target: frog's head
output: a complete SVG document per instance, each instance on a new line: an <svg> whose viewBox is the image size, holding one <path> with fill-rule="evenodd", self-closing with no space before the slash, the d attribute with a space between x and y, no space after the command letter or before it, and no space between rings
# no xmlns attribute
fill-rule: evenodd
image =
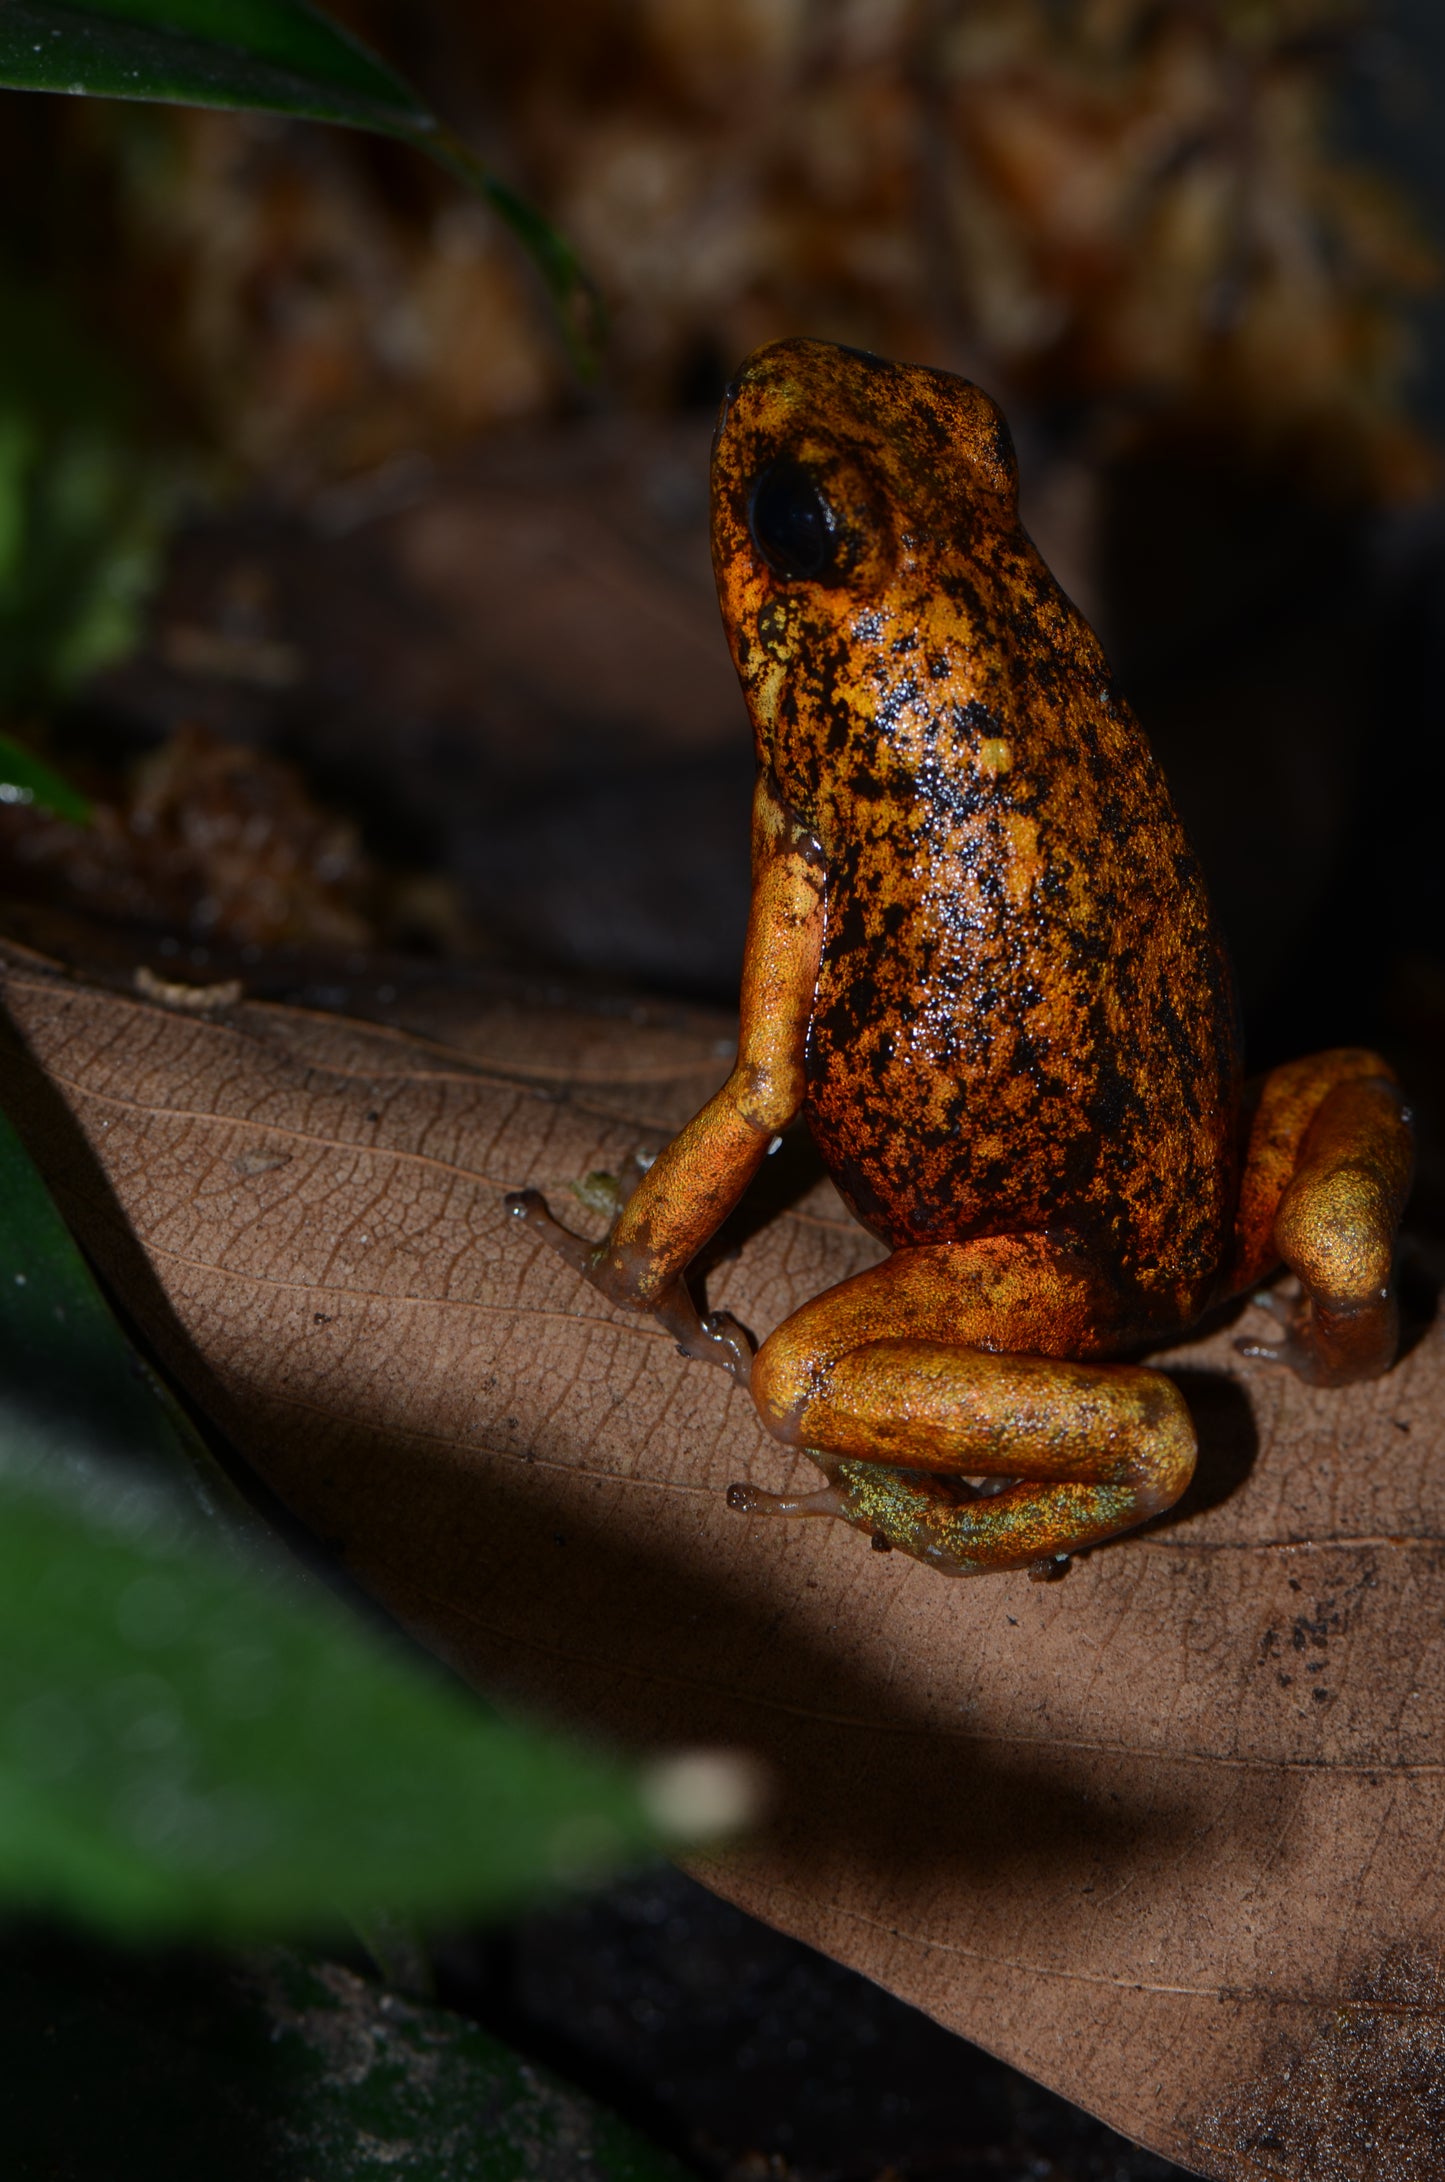
<svg viewBox="0 0 1445 2182"><path fill-rule="evenodd" d="M746 361L726 391L715 436L712 471L713 554L722 612L763 753L788 777L815 773L832 714L873 670L863 655L909 631L949 588L950 571L966 571L982 531L1017 530L1017 473L1008 428L997 406L977 386L941 370L892 363L862 351L796 338L765 347Z"/></svg>

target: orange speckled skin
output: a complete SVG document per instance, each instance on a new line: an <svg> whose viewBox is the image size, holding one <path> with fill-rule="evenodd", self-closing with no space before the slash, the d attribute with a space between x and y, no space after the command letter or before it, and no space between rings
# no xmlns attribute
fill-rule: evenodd
<svg viewBox="0 0 1445 2182"><path fill-rule="evenodd" d="M1012 446L1002 415L982 391L943 372L891 364L819 343L789 341L756 356L728 392L714 452L714 557L724 619L755 724L760 763L821 846L827 871L824 947L807 1050L807 1121L836 1182L860 1219L893 1246L1045 1231L1109 1274L1099 1323L1073 1331L1068 1353L1087 1355L1192 1320L1214 1291L1234 1211L1239 1061L1231 978L1200 873L1150 751L1089 628L1050 576L1018 519ZM781 453L809 466L839 517L838 580L797 585L774 576L748 535L752 480Z"/></svg>
<svg viewBox="0 0 1445 2182"><path fill-rule="evenodd" d="M1182 1395L1165 1373L1119 1359L1287 1265L1300 1282L1277 1345L1250 1348L1328 1386L1379 1375L1396 1353L1393 1245L1412 1170L1409 1120L1388 1067L1373 1054L1348 1049L1290 1064L1242 1091L1230 975L1200 874L1151 754L1087 626L1048 574L1017 519L1014 459L1000 412L966 381L815 342L792 341L758 352L728 390L714 448L714 556L723 615L756 730L759 769L737 1059L726 1083L652 1163L603 1240L592 1245L560 1228L537 1191L516 1193L508 1207L612 1300L656 1315L688 1356L722 1363L751 1394L767 1430L811 1455L828 1482L800 1499L735 1485L729 1501L751 1514L832 1515L951 1575L1024 1567L1037 1574L1171 1506L1193 1474L1196 1438ZM726 1317L699 1318L686 1268L738 1201L774 1137L802 1112L844 1196L893 1254L797 1309L759 1349Z"/></svg>

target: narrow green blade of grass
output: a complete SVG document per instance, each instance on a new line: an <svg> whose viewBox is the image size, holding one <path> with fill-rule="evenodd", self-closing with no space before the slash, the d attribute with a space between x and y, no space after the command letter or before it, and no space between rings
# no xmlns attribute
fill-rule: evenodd
<svg viewBox="0 0 1445 2182"><path fill-rule="evenodd" d="M496 177L430 112L411 87L359 42L304 0L86 0L76 6L52 0L5 0L0 7L0 85L23 89L262 111L347 125L403 138L422 149L487 198L536 262L561 311L575 351L584 362L598 330L596 298L571 248L530 205Z"/></svg>
<svg viewBox="0 0 1445 2182"><path fill-rule="evenodd" d="M0 1907L58 1912L119 1935L259 1935L322 1929L387 1913L427 1917L493 1912L661 1846L657 1780L531 1727L496 1718L465 1692L269 1554L205 1519L186 1429L125 1342L14 1131L0 1121Z"/></svg>

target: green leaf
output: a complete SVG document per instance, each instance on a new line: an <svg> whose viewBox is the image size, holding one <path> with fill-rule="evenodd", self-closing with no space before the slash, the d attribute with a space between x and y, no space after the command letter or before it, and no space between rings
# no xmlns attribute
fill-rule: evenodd
<svg viewBox="0 0 1445 2182"><path fill-rule="evenodd" d="M406 85L369 52L301 0L87 0L83 6L55 4L55 0L6 0L0 12L0 81L16 88L273 111L413 136L435 127L432 117Z"/></svg>
<svg viewBox="0 0 1445 2182"><path fill-rule="evenodd" d="M0 1121L0 1904L60 1911L116 1933L268 1934L329 1927L386 1913L425 1916L493 1911L661 1845L649 1784L618 1763L487 1713L475 1699L346 1611L334 1597L200 1521L204 1483L180 1423L118 1331L13 1130Z"/></svg>
<svg viewBox="0 0 1445 2182"><path fill-rule="evenodd" d="M121 1485L93 1468L61 1495L7 1457L0 1467L0 1899L61 1910L117 1932L257 1933L323 1928L385 1908L425 1915L492 1912L660 1845L639 1789L622 1768L484 1714L472 1699L380 1642L321 1596L304 1597L187 1537L168 1498L134 1480Z"/></svg>
<svg viewBox="0 0 1445 2182"><path fill-rule="evenodd" d="M260 1536L260 1527L165 1388L145 1367L116 1322L56 1205L8 1118L0 1111L0 1466L29 1464L48 1476L77 1463L83 1480L100 1454L105 1475L148 1478L203 1522L225 1522L237 1536Z"/></svg>
<svg viewBox="0 0 1445 2182"><path fill-rule="evenodd" d="M111 2182L120 2174L156 2182L451 2182L684 2182L683 2170L611 2115L460 2017L379 1991L343 1968L268 1950L236 1965L191 1956L127 1957L42 1934L12 1937L0 1955L0 2142L6 2174Z"/></svg>
<svg viewBox="0 0 1445 2182"><path fill-rule="evenodd" d="M51 769L4 735L0 735L0 805L34 805L59 817L78 824L88 823L92 814L89 802Z"/></svg>
<svg viewBox="0 0 1445 2182"><path fill-rule="evenodd" d="M72 12L103 17L113 22L191 36L210 44L219 43L336 90L394 108L425 123L427 118L409 87L354 36L302 0L83 0Z"/></svg>
<svg viewBox="0 0 1445 2182"><path fill-rule="evenodd" d="M421 148L492 203L540 268L574 342L593 343L600 328L596 297L571 247L517 194L492 174L426 107L414 90L356 40L303 0L87 0L85 5L59 5L56 0L4 0L0 7L0 85L35 90L262 111L326 121L396 136Z"/></svg>

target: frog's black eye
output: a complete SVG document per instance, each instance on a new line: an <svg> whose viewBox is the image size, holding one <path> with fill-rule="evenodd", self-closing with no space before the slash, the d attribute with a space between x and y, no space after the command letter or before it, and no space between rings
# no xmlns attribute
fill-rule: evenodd
<svg viewBox="0 0 1445 2182"><path fill-rule="evenodd" d="M749 527L758 550L776 575L792 581L825 579L832 572L837 542L837 521L811 470L793 458L782 458L764 469L753 484L749 505Z"/></svg>

